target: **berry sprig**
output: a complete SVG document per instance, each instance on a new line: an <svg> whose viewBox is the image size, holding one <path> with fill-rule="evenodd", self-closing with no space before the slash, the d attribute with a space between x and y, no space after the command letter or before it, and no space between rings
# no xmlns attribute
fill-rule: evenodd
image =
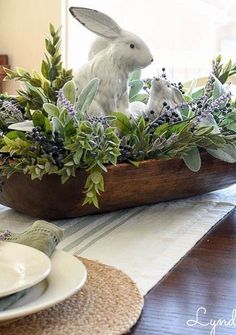
<svg viewBox="0 0 236 335"><path fill-rule="evenodd" d="M175 87L183 94L185 94L184 90L184 86L183 86L182 82L178 82L178 83L173 82L173 83L170 84ZM166 80L167 80L166 68L165 70L165 68L162 68L162 73L160 77Z"/></svg>
<svg viewBox="0 0 236 335"><path fill-rule="evenodd" d="M49 155L52 159L55 164L60 168L62 168L63 164L62 160L65 158L66 150L64 149L64 145L63 140L60 136L60 135L57 131L53 132L49 131L45 133L40 126L36 126L38 127L33 128L31 132L26 133L26 139L31 141L32 143L30 150L34 152L37 152L37 155Z"/></svg>

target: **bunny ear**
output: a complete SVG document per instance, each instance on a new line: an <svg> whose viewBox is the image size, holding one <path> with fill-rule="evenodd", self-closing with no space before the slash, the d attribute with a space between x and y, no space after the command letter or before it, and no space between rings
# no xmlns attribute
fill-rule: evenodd
<svg viewBox="0 0 236 335"><path fill-rule="evenodd" d="M177 88L172 86L171 88L173 95L174 102L177 104L185 102L184 98L181 92Z"/></svg>
<svg viewBox="0 0 236 335"><path fill-rule="evenodd" d="M122 30L116 22L111 18L105 14L96 10L91 9L87 8L77 7L70 7L70 13L83 25L88 29L93 32L100 36L107 38L114 38L118 37L121 33Z"/></svg>

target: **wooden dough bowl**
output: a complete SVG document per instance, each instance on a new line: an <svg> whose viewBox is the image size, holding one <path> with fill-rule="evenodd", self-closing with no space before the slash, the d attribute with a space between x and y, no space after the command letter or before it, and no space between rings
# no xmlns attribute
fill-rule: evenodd
<svg viewBox="0 0 236 335"><path fill-rule="evenodd" d="M104 174L105 182L105 191L99 199L100 208L98 209L91 205L82 206L84 195L84 186L87 174L84 170L78 170L75 177L73 177L62 186L60 178L56 175L44 176L42 180L36 180L32 181L30 176L19 173L13 174L8 180L4 177L0 177L0 203L23 213L37 218L52 219L57 219L75 217L96 213L100 213L125 208L189 197L224 188L236 183L236 164L230 164L216 159L210 156L206 153L202 153L202 165L201 170L197 173L191 172L185 165L183 161L178 159L160 160L150 160L142 161L138 168L126 163L108 167L108 172Z"/></svg>

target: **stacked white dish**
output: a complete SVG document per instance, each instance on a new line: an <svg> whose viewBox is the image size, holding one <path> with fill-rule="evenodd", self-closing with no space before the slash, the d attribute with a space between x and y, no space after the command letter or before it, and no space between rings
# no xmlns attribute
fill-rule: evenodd
<svg viewBox="0 0 236 335"><path fill-rule="evenodd" d="M0 242L0 300L9 295L27 289L26 294L16 302L11 305L5 310L0 313L0 323L11 321L42 310L50 307L66 299L78 291L85 283L87 276L86 268L77 258L57 249L55 251L50 259L43 253L33 248L19 244L10 242Z"/></svg>

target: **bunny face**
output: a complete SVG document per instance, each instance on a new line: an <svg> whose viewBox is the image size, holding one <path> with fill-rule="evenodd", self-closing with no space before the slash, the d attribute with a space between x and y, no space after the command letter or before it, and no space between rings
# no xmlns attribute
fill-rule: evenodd
<svg viewBox="0 0 236 335"><path fill-rule="evenodd" d="M143 40L133 33L123 30L114 20L105 14L98 11L86 8L76 7L71 7L70 10L71 14L86 28L100 36L99 40L96 40L94 46L89 55L89 59L92 59L96 54L105 49L106 49L111 56L115 59L116 63L125 64L127 65L127 70L131 72L137 69L141 69L151 64L153 57L148 47Z"/></svg>
<svg viewBox="0 0 236 335"><path fill-rule="evenodd" d="M146 66L150 65L153 60L153 57L148 47L143 40L136 35L126 31L123 31L120 36L113 40L111 44L112 52L113 56L116 60L126 64L128 70L131 72L137 69L141 69L146 67Z"/></svg>
<svg viewBox="0 0 236 335"><path fill-rule="evenodd" d="M166 96L167 97L172 95L172 87L169 81L166 80L161 78L156 77L152 79L151 85L152 83L152 89L157 93L163 94L163 92Z"/></svg>

